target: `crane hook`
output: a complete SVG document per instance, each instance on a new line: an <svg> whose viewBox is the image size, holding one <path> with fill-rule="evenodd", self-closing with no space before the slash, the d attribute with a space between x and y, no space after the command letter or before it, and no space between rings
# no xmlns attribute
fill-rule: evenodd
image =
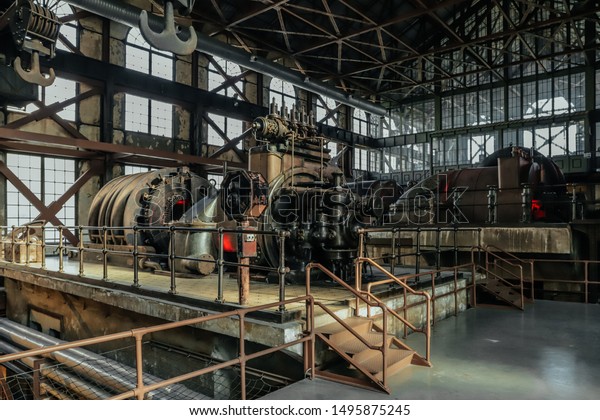
<svg viewBox="0 0 600 420"><path fill-rule="evenodd" d="M31 70L25 70L22 66L21 58L17 56L14 61L13 66L16 73L24 80L30 83L46 87L52 85L55 79L55 72L51 67L47 76L41 73L39 58L39 51L32 51Z"/></svg>
<svg viewBox="0 0 600 420"><path fill-rule="evenodd" d="M155 32L150 28L148 18L148 12L143 9L140 15L140 30L143 36L150 45L159 50L171 51L175 54L184 56L189 55L196 49L197 41L197 36L193 27L189 26L189 38L185 41L179 38L176 32L173 7L173 3L169 1L165 3L165 15L164 17L165 25L163 29L160 33Z"/></svg>

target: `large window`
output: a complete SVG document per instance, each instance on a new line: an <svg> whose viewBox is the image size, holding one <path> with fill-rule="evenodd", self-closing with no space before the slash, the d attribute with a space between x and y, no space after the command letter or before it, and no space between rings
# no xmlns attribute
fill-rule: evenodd
<svg viewBox="0 0 600 420"><path fill-rule="evenodd" d="M288 82L283 81L277 78L273 78L270 83L269 92L269 99L270 103L276 102L277 108L277 112L280 113L281 108L287 108L290 113L293 106L298 107L298 102L296 92L294 86Z"/></svg>
<svg viewBox="0 0 600 420"><path fill-rule="evenodd" d="M167 137L173 136L173 105L171 104L138 96L127 94L125 98L125 130ZM132 28L128 33L126 48L126 67L147 74L169 80L173 80L173 54L154 49L145 41L138 28Z"/></svg>
<svg viewBox="0 0 600 420"><path fill-rule="evenodd" d="M6 158L7 165L31 191L47 206L58 199L75 181L75 161L71 159L64 159L11 153L7 153ZM7 224L18 226L32 221L39 215L39 211L20 193L13 184L7 181ZM66 226L72 226L76 225L75 210L75 200L72 196L57 214L58 219Z"/></svg>
<svg viewBox="0 0 600 420"><path fill-rule="evenodd" d="M231 97L237 97L243 94L243 81L239 80L235 80L242 74L239 66L226 60L216 57L211 60L208 69L208 90L212 92ZM209 121L208 128L208 135L207 144L215 146L223 146L225 142L241 135L243 131L243 122L240 120L215 114L209 113L208 116L212 122Z"/></svg>

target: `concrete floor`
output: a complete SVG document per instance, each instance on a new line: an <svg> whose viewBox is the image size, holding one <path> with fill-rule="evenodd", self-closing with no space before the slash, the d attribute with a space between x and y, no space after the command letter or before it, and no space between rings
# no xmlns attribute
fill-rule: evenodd
<svg viewBox="0 0 600 420"><path fill-rule="evenodd" d="M432 368L411 366L390 378L391 396L322 380L305 380L269 395L268 399L330 399L333 395L337 399L434 399L438 400L455 399L600 399L600 305L544 301L537 301L526 306L525 312L495 307L479 307L437 323L433 329L432 344ZM421 336L409 336L407 343L420 351Z"/></svg>

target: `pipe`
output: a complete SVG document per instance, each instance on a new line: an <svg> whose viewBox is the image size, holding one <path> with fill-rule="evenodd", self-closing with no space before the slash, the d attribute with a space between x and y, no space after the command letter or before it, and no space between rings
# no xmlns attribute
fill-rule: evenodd
<svg viewBox="0 0 600 420"><path fill-rule="evenodd" d="M41 365L40 370L40 374L45 377L61 385L70 390L73 394L89 400L108 399L113 395L92 384L84 381L76 375L70 374L60 369L56 366ZM0 352L5 354L18 353L21 349L5 342L0 341ZM20 360L31 369L35 368L34 362L37 359L33 357L28 357Z"/></svg>
<svg viewBox="0 0 600 420"><path fill-rule="evenodd" d="M202 52L234 62L245 68L277 78L290 83L298 87L317 94L326 96L346 105L358 108L378 116L386 116L388 112L385 108L364 99L356 98L320 81L314 80L294 70L257 56L245 52L241 49L216 40L204 34L197 32L197 42L196 51ZM108 0L64 0L69 4L130 27L139 27L141 9L126 3L115 3ZM162 30L164 26L162 18L152 14L148 14L149 27L158 32ZM189 32L182 37L187 38Z"/></svg>
<svg viewBox="0 0 600 420"><path fill-rule="evenodd" d="M127 392L136 387L136 373L135 369L82 348L74 348L54 352L48 356L60 363L69 367L82 376L89 378L101 384L112 388L119 392ZM41 333L6 319L0 319L0 336L22 347L30 349L61 344L66 342ZM149 392L147 396L148 399L208 399L205 395L195 392L180 384L177 384ZM146 384L159 382L162 380L152 375L144 374Z"/></svg>

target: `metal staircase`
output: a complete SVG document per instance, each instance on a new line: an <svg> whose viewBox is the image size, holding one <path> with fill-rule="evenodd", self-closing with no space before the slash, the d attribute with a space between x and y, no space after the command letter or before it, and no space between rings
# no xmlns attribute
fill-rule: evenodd
<svg viewBox="0 0 600 420"><path fill-rule="evenodd" d="M342 352L379 380L383 380L383 364L382 353L379 349L385 348L386 356L386 373L390 376L407 366L411 364L429 366L427 362L413 350L395 337L388 334L384 339L384 334L375 324L373 319L368 317L352 317L344 321L361 337L358 338L343 326L336 322L320 327L316 329L317 334L328 339L329 344L338 352Z"/></svg>
<svg viewBox="0 0 600 420"><path fill-rule="evenodd" d="M521 310L525 309L524 285L525 281L523 267L529 263L499 248L492 246L483 247L473 247L472 258L477 270L482 274L477 284L479 298L484 294L494 299L495 302L511 306Z"/></svg>
<svg viewBox="0 0 600 420"><path fill-rule="evenodd" d="M367 258L360 258L359 263L364 260L382 270L396 283L405 288L408 293L422 296L426 305L426 325L421 329L417 328L371 293L354 288L319 264L311 263L307 266L307 279L309 278L311 269L316 268L355 295L357 303L355 310L359 314L359 304L366 305L368 316L358 316L342 319L322 303L315 301L313 305L328 314L334 321L314 329L315 338L325 343L326 347L344 360L350 368L362 373L366 380L357 378L361 375L346 375L325 370L320 366L315 366L314 356L310 367L312 375L355 385L369 387L374 385L389 393L387 378L409 365L432 366L429 359L430 349L431 297L425 292L414 290L373 261ZM388 320L391 316L415 332L423 333L426 337L425 356L420 355L396 336L394 331L390 331ZM310 281L307 281L307 294L310 294ZM379 308L372 312L371 308Z"/></svg>

